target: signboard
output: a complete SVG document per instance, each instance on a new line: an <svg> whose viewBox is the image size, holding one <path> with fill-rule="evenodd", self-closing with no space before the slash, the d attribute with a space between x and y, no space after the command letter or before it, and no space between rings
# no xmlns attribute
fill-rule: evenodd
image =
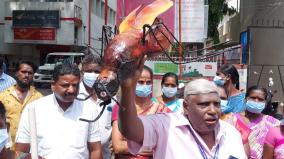
<svg viewBox="0 0 284 159"><path fill-rule="evenodd" d="M203 42L204 40L205 34L207 35L207 33L205 33L205 26L206 28L208 26L207 22L204 21L209 19L208 18L204 16L208 16L208 7L207 5L205 9L204 0L181 0L181 42ZM175 13L175 36L179 39L179 10L179 1L177 0L175 2L176 15Z"/></svg>
<svg viewBox="0 0 284 159"><path fill-rule="evenodd" d="M178 65L171 63L155 63L154 66L154 72L157 74L163 74L169 72L174 72L174 73L178 72Z"/></svg>
<svg viewBox="0 0 284 159"><path fill-rule="evenodd" d="M13 23L13 27L46 27L59 28L60 20L60 14L58 10L14 10L12 14L13 18L12 17Z"/></svg>
<svg viewBox="0 0 284 159"><path fill-rule="evenodd" d="M14 28L14 40L55 40L56 30L55 28Z"/></svg>
<svg viewBox="0 0 284 159"><path fill-rule="evenodd" d="M185 77L213 77L216 75L217 69L217 62L191 62L193 63L184 64L180 67L182 67L182 76ZM177 74L178 76L180 72L177 65L170 62L164 61L146 61L145 64L153 70L154 75L163 75L168 72L172 72Z"/></svg>

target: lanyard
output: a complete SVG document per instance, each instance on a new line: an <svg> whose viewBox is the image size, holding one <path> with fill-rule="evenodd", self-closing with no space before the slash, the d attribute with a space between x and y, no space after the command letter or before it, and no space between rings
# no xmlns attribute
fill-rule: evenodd
<svg viewBox="0 0 284 159"><path fill-rule="evenodd" d="M203 158L204 159L208 159L208 158L203 148L203 147L198 139L189 125L187 126L190 132L194 138L194 139L198 146L200 152ZM219 144L218 144L215 152L214 155L213 159L218 159L219 149Z"/></svg>

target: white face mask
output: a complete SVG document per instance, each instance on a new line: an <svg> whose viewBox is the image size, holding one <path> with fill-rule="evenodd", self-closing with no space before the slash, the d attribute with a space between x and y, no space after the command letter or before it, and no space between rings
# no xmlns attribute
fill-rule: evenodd
<svg viewBox="0 0 284 159"><path fill-rule="evenodd" d="M0 129L0 153L2 151L5 146L8 142L8 134L7 129Z"/></svg>
<svg viewBox="0 0 284 159"><path fill-rule="evenodd" d="M162 90L163 94L167 97L170 98L174 97L177 93L177 87L163 87Z"/></svg>
<svg viewBox="0 0 284 159"><path fill-rule="evenodd" d="M83 79L84 85L85 83L88 87L92 88L92 87L94 84L96 80L99 75L99 74L93 72L91 73L85 72L83 75Z"/></svg>

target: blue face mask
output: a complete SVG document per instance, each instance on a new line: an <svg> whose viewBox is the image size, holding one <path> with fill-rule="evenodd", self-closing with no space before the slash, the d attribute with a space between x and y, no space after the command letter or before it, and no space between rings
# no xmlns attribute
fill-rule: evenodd
<svg viewBox="0 0 284 159"><path fill-rule="evenodd" d="M83 75L83 82L90 88L92 88L96 80L99 75L100 74L95 73L91 73L85 72Z"/></svg>
<svg viewBox="0 0 284 159"><path fill-rule="evenodd" d="M226 81L219 76L215 76L213 80L214 83L219 86L224 86L225 82Z"/></svg>
<svg viewBox="0 0 284 159"><path fill-rule="evenodd" d="M177 93L177 87L163 87L162 90L163 94L167 97L170 98L174 97Z"/></svg>
<svg viewBox="0 0 284 159"><path fill-rule="evenodd" d="M224 112L224 110L225 110L228 103L228 101L226 100L221 100L220 107L221 105L221 111Z"/></svg>
<svg viewBox="0 0 284 159"><path fill-rule="evenodd" d="M152 85L143 85L137 84L136 87L136 95L140 97L148 97L152 92Z"/></svg>
<svg viewBox="0 0 284 159"><path fill-rule="evenodd" d="M265 103L263 102L257 102L250 100L249 99L246 103L246 108L247 106L246 110L252 113L259 114L262 112L265 107Z"/></svg>

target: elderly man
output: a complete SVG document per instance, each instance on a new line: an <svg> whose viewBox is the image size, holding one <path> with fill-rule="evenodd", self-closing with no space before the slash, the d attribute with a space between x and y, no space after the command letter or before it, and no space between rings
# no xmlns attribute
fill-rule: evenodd
<svg viewBox="0 0 284 159"><path fill-rule="evenodd" d="M204 79L195 80L191 82L186 86L184 96L184 114L157 114L149 116L139 117L137 116L135 104L135 88L138 75L141 73L145 59L144 57L143 59L137 62L137 70L133 73L129 73L129 77L121 83L122 96L121 97L121 105L125 109L121 109L119 114L122 134L128 139L128 145L131 153L136 154L142 150L153 150L154 159L177 159L186 158L199 159L216 158L223 159L234 158L243 159L247 158L245 154L240 134L236 129L219 119L221 111L220 110L220 99L216 85L213 83Z"/></svg>
<svg viewBox="0 0 284 159"><path fill-rule="evenodd" d="M80 71L76 65L66 63L55 67L53 75L53 82L51 86L53 94L42 98L30 104L24 109L19 126L19 131L17 132L16 143L16 150L22 152L30 152L30 142L31 138L28 112L29 108L34 108L35 110L37 132L38 150L39 156L49 159L102 159L101 150L99 126L97 122L88 123L79 119L86 119L90 120L94 119L97 115L93 106L77 100L75 99L78 94L80 79Z"/></svg>
<svg viewBox="0 0 284 159"><path fill-rule="evenodd" d="M10 128L9 133L11 137L12 141L12 149L14 149L14 145L16 133L17 131L20 118L22 111L27 104L43 96L40 92L39 92L32 86L34 70L34 64L28 61L21 61L17 67L16 68L16 73L15 75L17 83L4 91L0 93L0 100L4 105L6 112L7 121L10 125Z"/></svg>
<svg viewBox="0 0 284 159"><path fill-rule="evenodd" d="M1 57L0 59L0 92L1 92L13 85L16 84L16 80L12 77L6 74L4 70L5 68L4 61Z"/></svg>

